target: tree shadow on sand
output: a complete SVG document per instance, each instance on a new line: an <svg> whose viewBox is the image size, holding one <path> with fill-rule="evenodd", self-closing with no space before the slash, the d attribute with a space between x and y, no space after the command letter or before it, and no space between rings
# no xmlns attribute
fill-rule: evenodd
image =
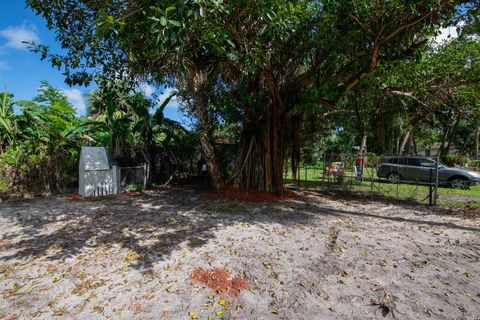
<svg viewBox="0 0 480 320"><path fill-rule="evenodd" d="M368 202L382 204L386 206L391 206L391 205L412 211L414 218L403 217L380 212L366 212L345 210L333 208L326 208L321 204L314 204L315 211L323 215L339 216L350 216L368 218L396 222L401 222L409 224L424 225L474 232L480 232L480 228L460 225L450 222L445 222L426 220L423 218L430 216L433 218L436 216L454 216L458 214L452 208L444 207L430 207L423 204L413 203L406 201L392 201L387 198L382 197L376 198L363 198L351 195L350 197L342 198L347 200L351 205L363 205ZM312 194L317 195L334 200L339 200L338 195L331 194L327 195L320 192L309 192Z"/></svg>
<svg viewBox="0 0 480 320"><path fill-rule="evenodd" d="M14 204L6 204L0 210L0 217L4 232L0 239L0 261L22 260L42 257L52 261L57 261L77 256L93 248L115 246L128 250L133 255L142 258L129 261L130 266L147 273L155 263L167 260L175 250L181 250L184 244L191 248L200 247L215 238L216 231L236 223L263 224L278 224L290 226L308 225L312 218L322 216L349 216L456 229L474 232L480 232L479 228L446 222L430 221L423 219L421 215L413 217L403 217L386 213L350 211L316 203L301 195L288 201L281 201L271 204L248 204L202 200L201 192L193 188L171 189L153 194L134 197L75 202L64 199L43 199Z"/></svg>
<svg viewBox="0 0 480 320"><path fill-rule="evenodd" d="M215 237L216 231L239 222L266 224L271 223L286 225L294 225L307 224L311 216L307 213L296 212L288 208L288 204L282 204L273 212L264 213L257 211L261 204L246 205L233 203L202 200L200 192L193 188L167 190L150 195L142 195L137 197L104 199L100 200L75 202L64 199L48 199L34 200L18 204L9 204L0 209L0 217L11 231L4 232L0 252L8 250L0 258L4 261L44 257L53 261L74 257L92 248L114 245L127 249L135 255L143 258L130 262L130 266L146 272L150 270L154 263L165 260L176 250L180 250L183 244L193 248L202 246Z"/></svg>

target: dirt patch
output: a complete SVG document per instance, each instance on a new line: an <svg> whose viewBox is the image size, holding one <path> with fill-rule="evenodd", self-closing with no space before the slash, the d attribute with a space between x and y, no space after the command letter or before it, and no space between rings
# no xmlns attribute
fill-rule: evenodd
<svg viewBox="0 0 480 320"><path fill-rule="evenodd" d="M198 268L192 273L191 278L206 285L207 287L216 291L220 293L224 293L233 296L237 296L241 290L249 289L249 285L246 279L240 277L236 277L232 279L230 274L227 270L219 268L215 268L208 270L202 268Z"/></svg>
<svg viewBox="0 0 480 320"><path fill-rule="evenodd" d="M211 192L204 195L205 199L210 200L227 200L241 202L271 202L280 200L284 200L294 196L294 192L290 191L284 191L282 196L278 196L270 192L260 191L254 188L240 189L235 188L232 186L226 186L217 192Z"/></svg>
<svg viewBox="0 0 480 320"><path fill-rule="evenodd" d="M480 218L480 207L477 207L467 204L466 205L460 208L456 209L456 213L468 219L476 219Z"/></svg>

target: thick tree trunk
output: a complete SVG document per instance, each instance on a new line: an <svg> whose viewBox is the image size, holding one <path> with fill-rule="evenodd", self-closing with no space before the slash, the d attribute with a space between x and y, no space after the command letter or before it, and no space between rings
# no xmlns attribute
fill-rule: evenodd
<svg viewBox="0 0 480 320"><path fill-rule="evenodd" d="M235 158L235 165L231 179L236 188L245 188L256 187L260 190L265 190L265 159L266 151L264 147L264 137L265 133L264 126L264 114L265 110L259 106L254 104L245 106L242 123L243 125L240 141L239 150ZM259 91L258 78L254 78L250 84L250 93L253 98Z"/></svg>
<svg viewBox="0 0 480 320"><path fill-rule="evenodd" d="M199 123L199 128L201 136L200 139L203 152L206 160L213 186L217 190L221 189L223 184L216 155L215 154L213 139L213 132L214 128L208 110L208 94L210 91L213 84L209 70L203 69L193 70L188 81L192 90L192 94L196 110Z"/></svg>
<svg viewBox="0 0 480 320"><path fill-rule="evenodd" d="M363 156L366 152L367 148L367 136L365 135L363 135L360 147L360 151Z"/></svg>
<svg viewBox="0 0 480 320"><path fill-rule="evenodd" d="M446 146L445 146L447 139L449 131L449 127L448 129L445 125L444 132L444 133L442 137L442 141L437 155L439 157L443 154Z"/></svg>
<svg viewBox="0 0 480 320"><path fill-rule="evenodd" d="M403 154L406 144L409 139L410 135L410 131L407 131L404 135L404 137L403 137L398 150L398 155L402 156L401 155Z"/></svg>
<svg viewBox="0 0 480 320"><path fill-rule="evenodd" d="M437 156L440 157L443 153L445 149L447 140L450 130L450 129L446 123L444 125L444 130L442 138L442 140ZM450 110L448 114L447 120L448 118L449 120L452 114L452 110Z"/></svg>
<svg viewBox="0 0 480 320"><path fill-rule="evenodd" d="M445 152L448 153L449 153L452 143L457 131L459 123L460 123L461 117L462 116L458 116L458 117L453 127L452 132L448 140L447 147L446 145Z"/></svg>
<svg viewBox="0 0 480 320"><path fill-rule="evenodd" d="M414 155L417 156L418 156L418 150L416 140L414 135L412 133L411 135L413 148L414 150Z"/></svg>
<svg viewBox="0 0 480 320"><path fill-rule="evenodd" d="M271 177L268 182L270 186L272 192L279 196L283 194L283 171L284 155L283 142L281 117L281 105L276 102L272 105L271 113L272 112L270 120L271 119L269 127L269 139L271 155Z"/></svg>
<svg viewBox="0 0 480 320"><path fill-rule="evenodd" d="M201 143L202 147L208 167L213 186L217 190L221 189L223 183L220 172L213 145L211 136L207 134L202 134L201 139Z"/></svg>
<svg viewBox="0 0 480 320"><path fill-rule="evenodd" d="M213 186L217 190L221 189L223 183L220 172L217 159L214 148L213 139L213 130L210 124L208 114L208 107L206 102L203 97L195 97L195 100L199 122L200 130L201 135L200 140L209 171Z"/></svg>
<svg viewBox="0 0 480 320"><path fill-rule="evenodd" d="M285 108L282 100L279 94L277 85L271 72L265 72L265 78L270 99L267 105L246 108L243 121L243 129L240 148L236 160L234 172L232 179L236 187L256 187L261 190L272 192L279 196L283 194L283 178L284 160L286 152L284 144L284 132L286 127ZM258 81L251 84L256 89L252 91L253 95L257 94L260 87ZM292 147L292 155L296 155L297 149Z"/></svg>
<svg viewBox="0 0 480 320"><path fill-rule="evenodd" d="M291 118L289 122L290 126L289 130L287 130L289 134L289 141L291 145L290 145L288 149L289 153L288 155L287 153L285 158L289 158L291 162L292 177L295 181L300 179L300 171L301 149L301 128L303 120L301 116L296 115Z"/></svg>
<svg viewBox="0 0 480 320"><path fill-rule="evenodd" d="M271 191L280 197L283 193L283 179L284 149L283 141L284 142L283 130L284 124L284 105L279 93L278 88L271 71L269 71L266 76L267 83L271 99L272 99L269 109L268 124L268 140L267 142L269 151L267 154L270 158L269 160L266 156L266 167L270 169L270 172L267 171L266 180L267 191Z"/></svg>

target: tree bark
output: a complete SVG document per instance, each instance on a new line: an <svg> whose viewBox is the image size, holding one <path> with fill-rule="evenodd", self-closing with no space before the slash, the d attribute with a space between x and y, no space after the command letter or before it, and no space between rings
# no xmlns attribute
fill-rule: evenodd
<svg viewBox="0 0 480 320"><path fill-rule="evenodd" d="M202 148L207 164L212 183L216 190L220 190L223 185L223 181L220 172L217 158L215 152L213 140L213 133L214 129L208 109L208 94L213 86L212 74L209 70L197 68L197 69L191 71L189 79L187 80L192 90L192 94L199 123L200 136L200 140Z"/></svg>
<svg viewBox="0 0 480 320"><path fill-rule="evenodd" d="M223 181L220 172L213 145L211 141L212 141L211 135L206 134L202 133L201 139L201 143L202 147L207 163L209 171L213 186L214 186L215 190L220 190L223 185Z"/></svg>
<svg viewBox="0 0 480 320"><path fill-rule="evenodd" d="M450 130L450 129L446 123L444 125L444 132L442 137L442 141L437 155L439 157L443 154L444 148L445 150L446 144L445 146ZM452 110L449 110L449 112L447 118L449 120L452 114Z"/></svg>
<svg viewBox="0 0 480 320"><path fill-rule="evenodd" d="M399 147L398 154L400 157L403 154L406 144L409 139L411 131L407 131L402 139L402 140Z"/></svg>
<svg viewBox="0 0 480 320"><path fill-rule="evenodd" d="M279 94L278 88L274 78L273 74L270 69L266 75L266 79L271 99L269 110L268 125L268 141L267 141L270 152L267 153L270 157L268 166L271 170L271 177L267 177L267 191L271 191L280 197L283 193L283 165L284 161L283 130L282 130L284 122L283 116L285 108L282 100Z"/></svg>
<svg viewBox="0 0 480 320"><path fill-rule="evenodd" d="M457 131L458 127L459 124L461 120L461 116L459 115L456 120L453 127L452 132L449 137L447 145L445 149L445 150L447 154L450 150L452 143Z"/></svg>
<svg viewBox="0 0 480 320"><path fill-rule="evenodd" d="M412 143L414 151L415 156L418 156L418 150L416 140L414 135L412 133L411 135Z"/></svg>
<svg viewBox="0 0 480 320"><path fill-rule="evenodd" d="M286 124L288 119L285 113L285 107L279 92L278 86L271 71L267 69L259 79L263 78L266 84L266 88L262 88L259 81L252 81L252 95L258 94L259 90L266 90L266 93L270 99L265 105L252 106L246 107L243 122L243 128L239 153L236 158L234 173L232 178L236 187L257 187L258 189L274 193L280 197L283 193L283 178L284 160L286 152L284 144ZM292 154L296 154L296 149L292 147Z"/></svg>
<svg viewBox="0 0 480 320"><path fill-rule="evenodd" d="M365 135L363 135L360 148L360 152L362 155L362 156L366 153L367 147L367 136Z"/></svg>

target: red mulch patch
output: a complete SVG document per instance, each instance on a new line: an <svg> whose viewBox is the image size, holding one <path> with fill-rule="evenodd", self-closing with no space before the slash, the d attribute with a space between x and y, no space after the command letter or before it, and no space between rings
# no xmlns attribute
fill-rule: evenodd
<svg viewBox="0 0 480 320"><path fill-rule="evenodd" d="M126 197L137 196L141 194L141 192L128 192L124 193L112 195L112 197Z"/></svg>
<svg viewBox="0 0 480 320"><path fill-rule="evenodd" d="M73 201L79 201L84 199L84 197L78 194L70 194L66 195L66 198Z"/></svg>
<svg viewBox="0 0 480 320"><path fill-rule="evenodd" d="M227 200L245 202L271 202L286 199L294 195L294 193L290 191L284 191L282 196L278 196L270 192L260 191L254 188L244 189L237 189L232 186L224 186L220 191L208 193L205 194L205 198L211 200Z"/></svg>
<svg viewBox="0 0 480 320"><path fill-rule="evenodd" d="M226 269L215 268L208 270L202 268L198 268L191 274L191 278L197 281L204 283L208 287L214 290L219 292L228 294L232 296L237 296L240 291L244 289L248 289L249 285L246 279L238 277L231 279L230 273Z"/></svg>

